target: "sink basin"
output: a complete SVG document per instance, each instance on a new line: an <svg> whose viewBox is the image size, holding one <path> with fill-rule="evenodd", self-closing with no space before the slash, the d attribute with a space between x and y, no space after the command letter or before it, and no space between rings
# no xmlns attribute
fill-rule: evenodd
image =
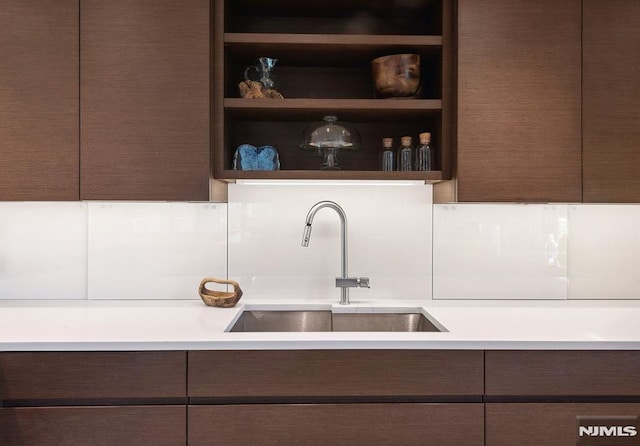
<svg viewBox="0 0 640 446"><path fill-rule="evenodd" d="M239 318L230 331L233 332L308 332L331 331L332 325L332 313L329 311L243 311Z"/></svg>
<svg viewBox="0 0 640 446"><path fill-rule="evenodd" d="M325 332L329 331L380 332L437 332L442 331L421 313L333 313L329 311L243 311L238 320L229 331L234 332Z"/></svg>
<svg viewBox="0 0 640 446"><path fill-rule="evenodd" d="M333 324L333 331L354 331L417 332L421 331L436 332L440 331L432 322L423 315L419 313L339 313L332 316Z"/></svg>

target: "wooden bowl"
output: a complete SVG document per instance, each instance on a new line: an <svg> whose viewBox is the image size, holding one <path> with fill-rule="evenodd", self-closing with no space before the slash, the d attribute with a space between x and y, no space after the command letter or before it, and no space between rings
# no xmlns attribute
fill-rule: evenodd
<svg viewBox="0 0 640 446"><path fill-rule="evenodd" d="M240 288L238 283L234 281L214 278L204 278L199 285L199 294L204 303L208 306L220 307L227 308L235 306L242 296L243 292ZM226 292L210 290L206 288L206 283L228 284L233 286L234 290L233 292Z"/></svg>
<svg viewBox="0 0 640 446"><path fill-rule="evenodd" d="M390 98L395 97L416 98L420 97L421 92L420 71L420 55L416 54L396 54L376 58L371 63L372 75L374 86L375 98Z"/></svg>

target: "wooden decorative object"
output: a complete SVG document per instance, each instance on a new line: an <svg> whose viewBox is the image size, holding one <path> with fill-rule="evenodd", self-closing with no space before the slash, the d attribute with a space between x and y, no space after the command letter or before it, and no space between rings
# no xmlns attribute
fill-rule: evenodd
<svg viewBox="0 0 640 446"><path fill-rule="evenodd" d="M372 74L376 99L377 98L406 97L417 98L421 96L420 73L420 56L417 54L397 54L380 57L375 59L371 63Z"/></svg>
<svg viewBox="0 0 640 446"><path fill-rule="evenodd" d="M222 307L227 308L235 306L242 296L243 294L238 283L234 281L214 278L204 278L199 285L199 294L204 303L208 306ZM220 284L227 284L232 285L234 289L233 292L226 292L210 290L206 288L206 284L210 282Z"/></svg>
<svg viewBox="0 0 640 446"><path fill-rule="evenodd" d="M283 95L274 89L265 89L262 83L255 81L250 80L246 80L239 83L239 88L241 97L249 99L257 98L284 99Z"/></svg>

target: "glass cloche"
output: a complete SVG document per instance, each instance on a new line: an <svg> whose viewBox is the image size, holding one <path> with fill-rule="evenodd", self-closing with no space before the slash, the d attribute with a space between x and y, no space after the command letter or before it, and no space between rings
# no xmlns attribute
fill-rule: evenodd
<svg viewBox="0 0 640 446"><path fill-rule="evenodd" d="M337 117L332 115L328 115L323 118L323 122L315 122L310 124L303 133L300 148L310 151L323 157L322 170L336 170L340 169L338 164L337 155L339 150L358 150L361 146L361 141L359 133L348 124L338 121Z"/></svg>

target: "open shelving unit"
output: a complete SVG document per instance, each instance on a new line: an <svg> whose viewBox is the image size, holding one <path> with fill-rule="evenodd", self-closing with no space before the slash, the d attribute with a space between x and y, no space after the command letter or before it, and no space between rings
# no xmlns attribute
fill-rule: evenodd
<svg viewBox="0 0 640 446"><path fill-rule="evenodd" d="M417 0L401 6L382 0L333 0L302 2L290 0L259 1L255 0L213 0L213 84L212 93L213 161L214 177L221 180L252 179L402 179L435 182L451 178L452 74L452 0ZM358 151L340 154L341 171L320 170L320 159L298 148L305 127L330 113L356 128L362 137L363 147ZM420 53L422 94L420 99L374 99L370 63L375 57L402 53ZM379 153L382 137L393 137L397 146L401 136L412 136L417 144L418 133L431 132L435 150L435 170L427 172L380 172ZM237 85L242 81L245 68L264 56L279 59L274 72L285 99L242 99ZM232 169L234 150L244 142L255 146L270 145L278 150L281 167L279 171L237 171Z"/></svg>

